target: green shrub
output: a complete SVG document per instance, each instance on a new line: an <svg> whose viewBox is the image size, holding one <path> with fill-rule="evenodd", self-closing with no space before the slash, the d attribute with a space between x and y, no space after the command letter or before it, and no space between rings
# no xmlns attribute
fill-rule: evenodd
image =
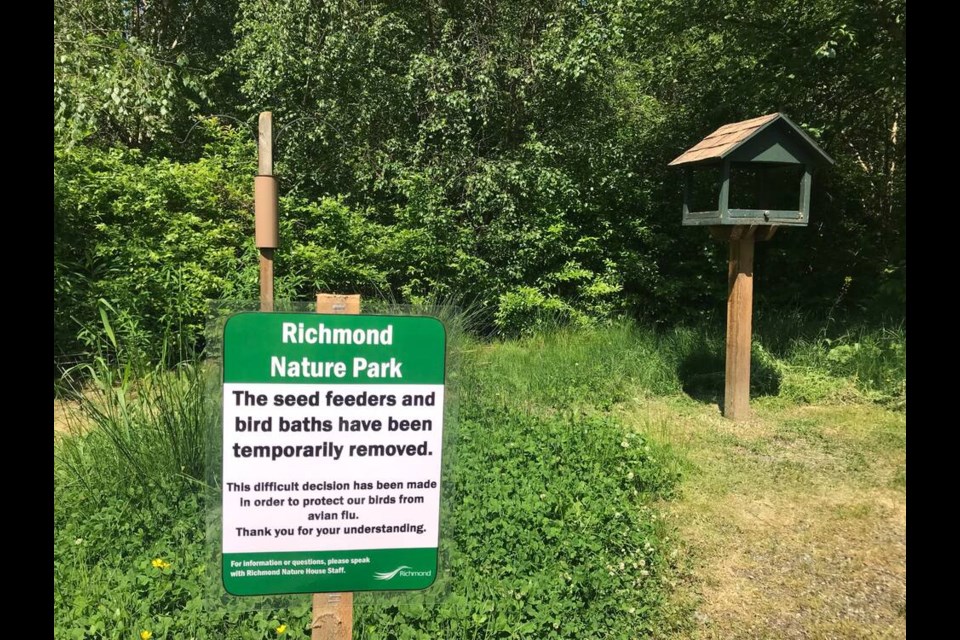
<svg viewBox="0 0 960 640"><path fill-rule="evenodd" d="M54 151L54 295L55 349L61 353L89 352L91 344L104 337L98 316L100 300L106 300L131 330L129 338L155 358L166 334L173 330L185 342L196 341L201 333L207 301L226 295L251 299L257 287L257 258L251 235L253 226L248 175L252 175L253 167L220 147L252 148L238 134L209 122L206 126L226 141L195 162L183 164L145 156L135 150L56 147Z"/></svg>
<svg viewBox="0 0 960 640"><path fill-rule="evenodd" d="M852 389L869 399L903 407L906 399L906 331L901 325L887 328L854 327L835 337L826 337L821 334L812 338L797 337L788 348L784 359L794 373L791 394L795 397L825 398L815 389L819 384L826 392L831 380L835 381L832 396L850 398Z"/></svg>
<svg viewBox="0 0 960 640"><path fill-rule="evenodd" d="M576 320L582 320L583 316L579 314L567 303L556 297L545 294L537 288L526 286L521 286L500 296L495 317L495 323L500 332L506 335L531 335L545 329L559 327Z"/></svg>

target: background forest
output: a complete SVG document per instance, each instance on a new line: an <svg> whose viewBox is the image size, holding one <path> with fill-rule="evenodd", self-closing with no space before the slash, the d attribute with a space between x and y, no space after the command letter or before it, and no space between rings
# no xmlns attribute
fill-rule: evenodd
<svg viewBox="0 0 960 640"><path fill-rule="evenodd" d="M901 0L661 0L477 1L54 0L55 345L58 364L69 364L104 337L103 312L127 326L129 343L151 351L170 330L193 344L200 338L208 298L256 299L257 267L252 210L256 117L264 109L275 113L276 172L281 184L281 249L277 251L278 298L310 299L317 290L352 292L399 301L454 300L475 310L487 333L522 334L549 320L587 324L622 314L655 324L722 320L726 250L701 230L680 227L680 174L667 162L721 124L781 110L809 131L837 163L814 177L812 224L758 245L758 309L772 316L781 311L852 313L859 319L901 315L905 296L905 3Z"/></svg>

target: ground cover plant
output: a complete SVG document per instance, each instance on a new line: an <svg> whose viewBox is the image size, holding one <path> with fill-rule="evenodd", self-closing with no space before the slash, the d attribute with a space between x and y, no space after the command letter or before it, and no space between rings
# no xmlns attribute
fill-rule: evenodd
<svg viewBox="0 0 960 640"><path fill-rule="evenodd" d="M787 413L783 427L770 427L768 439L747 444L717 427L691 440L692 426L717 413L711 399L684 394L684 362L694 361L709 381L713 360L698 355L716 348L717 336L704 328L659 331L626 322L593 328L559 328L513 340L488 342L463 336L458 345L460 397L455 452L445 472L443 567L435 596L357 597L355 634L357 638L650 637L669 632L691 638L699 595L680 561L694 557L667 516L700 499L686 487L716 492L716 478L735 479L713 456L709 464L697 457L721 444L760 458L780 459L782 443L812 443L822 451L818 472L849 472L853 463L863 477L902 492L906 474L896 457L904 446L895 409L904 402L904 330L851 330L839 338L758 341L758 352L782 378L778 392L757 397L758 412L773 424ZM203 367L194 361L169 369L132 358L118 366L105 356L86 373L75 419L85 430L55 439L55 635L59 638L124 638L148 631L155 638L243 638L306 637L309 623L309 601L281 609L249 611L235 603L213 606L204 591L210 577L205 561L202 456L196 456L211 407L202 400ZM865 424L853 436L850 427L834 428L797 416L804 406L839 407L852 416L884 416L882 433ZM892 462L881 478L856 447L872 441ZM788 454L776 468L776 477L801 479L804 472ZM745 463L733 468L742 476L746 467L756 484L765 472ZM854 501L852 515L884 512ZM105 349L123 352L121 330ZM683 540L699 540L696 527ZM793 378L798 369L818 374ZM843 360L828 355L839 348Z"/></svg>
<svg viewBox="0 0 960 640"><path fill-rule="evenodd" d="M539 415L482 390L488 382L473 356L464 355L462 387L475 390L461 398L454 459L443 481L449 485L442 516L449 524L443 545L444 569L436 589L444 595L435 601L417 596L385 598L357 596L356 638L582 637L594 632L604 638L651 632L660 622L664 598L663 575L669 572L667 534L653 514L655 501L670 494L678 478L659 461L655 445L606 416ZM132 361L117 369L104 360L83 378L88 384L80 400L89 430L55 442L55 634L65 638L121 638L148 631L155 637L276 637L278 628L296 638L309 633L309 604L277 611L247 611L236 602L211 608L205 589L210 574L205 561L202 471L192 456L199 448L180 444L203 439L211 409L202 396L202 366L192 361L173 369L146 369ZM474 341L464 351L481 348Z"/></svg>

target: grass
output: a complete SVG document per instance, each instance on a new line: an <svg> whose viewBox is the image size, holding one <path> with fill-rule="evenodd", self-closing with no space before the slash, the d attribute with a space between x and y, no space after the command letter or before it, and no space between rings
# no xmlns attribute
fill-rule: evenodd
<svg viewBox="0 0 960 640"><path fill-rule="evenodd" d="M903 637L905 632L904 528L905 498L905 404L904 331L858 328L829 339L815 333L784 339L771 328L754 342L754 388L756 419L736 426L720 418L718 409L722 368L720 336L703 329L681 327L660 333L628 325L616 325L594 332L567 330L479 348L478 368L483 371L482 394L537 415L610 415L661 445L663 468L684 477L679 496L664 508L684 545L680 558L688 569L665 579L675 584L672 599L661 605L664 616L672 617L677 638L834 637Z"/></svg>
<svg viewBox="0 0 960 640"><path fill-rule="evenodd" d="M535 406L576 412L581 409L606 410L627 398L628 390L639 390L646 394L669 394L680 392L680 382L672 363L662 355L656 334L628 323L618 323L598 331L564 329L507 342L479 345L478 365L485 373L475 379L482 396L502 402L515 402L526 407Z"/></svg>
<svg viewBox="0 0 960 640"><path fill-rule="evenodd" d="M784 338L770 324L754 343L753 420L733 425L719 415L722 366L720 336L703 329L681 327L659 333L623 324L585 335L571 330L488 347L481 366L493 383L489 390L507 404L520 397L529 412L611 415L661 447L665 469L684 477L677 496L662 505L672 533L683 542L676 560L681 568L667 578L672 596L661 606L665 616L674 618L674 632L660 631L663 638L905 638L905 332L901 329L854 328L832 338L809 332ZM799 330L796 322L784 322L785 330Z"/></svg>
<svg viewBox="0 0 960 640"><path fill-rule="evenodd" d="M135 482L143 484L170 476L181 475L198 480L203 477L206 427L210 409L203 393L204 377L201 366L194 362L185 362L171 369L147 366L133 361L120 370L101 361L88 367L84 387L68 387L62 400L72 411L62 429L77 436L63 439L56 448L56 469L61 472L60 481L79 483L96 494L105 488Z"/></svg>
<svg viewBox="0 0 960 640"><path fill-rule="evenodd" d="M396 596L357 594L355 638L626 638L903 637L905 608L903 522L905 507L905 331L853 329L832 338L808 331L785 337L768 324L755 342L754 419L734 426L719 416L722 368L720 333L699 326L656 331L624 322L594 329L559 329L513 341L483 342L468 337L469 317L444 309L452 328L452 385L460 390L453 456L445 469L443 571L433 592ZM68 392L86 428L55 440L55 635L59 638L129 638L149 629L155 638L275 638L282 623L288 637L309 637L309 599L305 598L258 610L235 600L211 601L207 590L212 577L204 532L204 437L215 408L204 402L205 369L196 363L155 370L131 358L119 368L103 358L85 372L83 392Z"/></svg>
<svg viewBox="0 0 960 640"><path fill-rule="evenodd" d="M542 406L575 411L588 408L606 410L638 394L646 397L685 394L709 404L722 401L724 363L722 327L676 327L662 332L622 320L596 330L563 328L521 339L484 345L483 367L493 370L496 381L488 392ZM905 329L901 326L874 328L859 325L831 338L793 318L759 325L766 328L753 339L751 366L751 396L779 398L785 404L814 403L875 402L901 410L906 402Z"/></svg>
<svg viewBox="0 0 960 640"><path fill-rule="evenodd" d="M621 408L624 420L650 420L652 416L668 416L666 433L655 437L672 442L690 464L680 498L669 505L670 515L684 544L683 560L689 574L673 597L696 608L697 629L674 637L719 638L905 638L905 423L903 413L872 404L798 405L784 407L779 403L756 402L754 417L747 423L731 425L701 405L678 412L672 401L650 405Z"/></svg>

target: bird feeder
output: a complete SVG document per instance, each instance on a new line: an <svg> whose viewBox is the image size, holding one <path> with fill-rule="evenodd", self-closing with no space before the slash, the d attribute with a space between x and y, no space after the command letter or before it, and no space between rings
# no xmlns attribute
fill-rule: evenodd
<svg viewBox="0 0 960 640"><path fill-rule="evenodd" d="M809 222L812 173L817 166L834 163L811 137L781 112L767 115L722 126L669 163L684 169L682 225L707 227L715 239L728 241L730 246L729 262L724 407L724 416L734 420L744 419L749 413L750 348L752 326L753 268L754 241L770 239L780 226L805 227Z"/></svg>

